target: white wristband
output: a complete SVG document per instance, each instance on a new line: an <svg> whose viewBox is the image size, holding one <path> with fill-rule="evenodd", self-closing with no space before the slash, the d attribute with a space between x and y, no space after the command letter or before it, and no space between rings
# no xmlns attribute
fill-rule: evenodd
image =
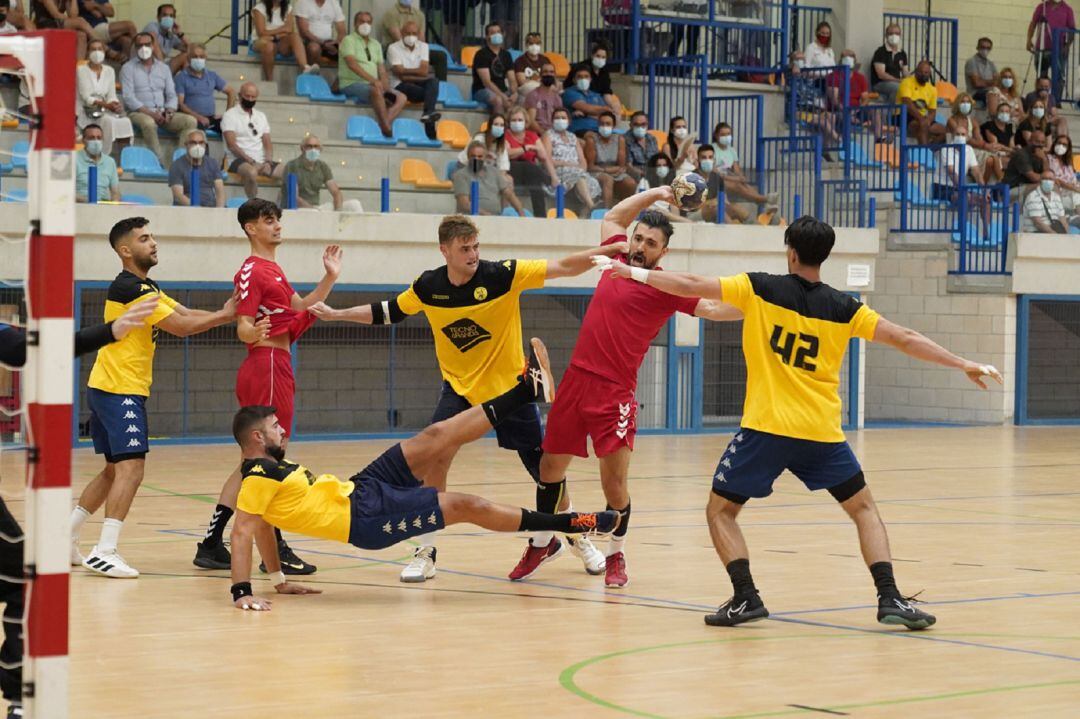
<svg viewBox="0 0 1080 719"><path fill-rule="evenodd" d="M647 284L650 271L647 269L639 267L631 267L630 270L631 279L635 280L643 284Z"/></svg>
<svg viewBox="0 0 1080 719"><path fill-rule="evenodd" d="M286 583L286 578L283 572L279 570L270 574L270 581L272 582L272 586L276 587L282 584Z"/></svg>

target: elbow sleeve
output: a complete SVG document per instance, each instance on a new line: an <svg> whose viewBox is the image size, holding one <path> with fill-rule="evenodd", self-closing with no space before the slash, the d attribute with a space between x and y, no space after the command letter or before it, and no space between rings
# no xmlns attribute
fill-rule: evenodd
<svg viewBox="0 0 1080 719"><path fill-rule="evenodd" d="M371 303L372 325L387 324L395 324L404 320L407 316L400 308L396 299L386 301Z"/></svg>

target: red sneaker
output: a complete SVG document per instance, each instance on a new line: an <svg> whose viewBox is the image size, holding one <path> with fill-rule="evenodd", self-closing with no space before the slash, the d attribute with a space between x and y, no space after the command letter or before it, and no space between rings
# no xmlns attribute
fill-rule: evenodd
<svg viewBox="0 0 1080 719"><path fill-rule="evenodd" d="M546 547L535 547L531 538L528 545L519 562L509 575L509 580L518 581L526 579L536 572L543 564L559 556L564 551L564 546L558 538L554 538Z"/></svg>
<svg viewBox="0 0 1080 719"><path fill-rule="evenodd" d="M625 586L628 582L628 577L626 571L626 563L624 553L620 551L606 557L606 564L605 583L607 587L613 587L620 588Z"/></svg>

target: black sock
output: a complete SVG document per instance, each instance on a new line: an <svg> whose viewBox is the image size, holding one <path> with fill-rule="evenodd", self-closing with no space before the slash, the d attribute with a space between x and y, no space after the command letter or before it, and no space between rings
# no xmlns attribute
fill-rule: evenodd
<svg viewBox="0 0 1080 719"><path fill-rule="evenodd" d="M530 388L530 383L518 382L514 387L501 395L481 405L492 426L496 426L521 407L535 401L535 396Z"/></svg>
<svg viewBox="0 0 1080 719"><path fill-rule="evenodd" d="M543 484L545 483L537 483L536 490L536 507L537 511L550 514L555 514L558 510L558 506L565 492L565 478L557 483Z"/></svg>
<svg viewBox="0 0 1080 719"><path fill-rule="evenodd" d="M621 520L618 528L611 535L617 538L622 538L626 535L628 528L631 511L631 504L629 501L624 509L617 510L609 504L606 507L607 510L613 510L618 512L621 516Z"/></svg>
<svg viewBox="0 0 1080 719"><path fill-rule="evenodd" d="M234 513L234 510L222 504L217 504L213 515L203 541L204 548L213 548L221 544L224 532L228 522Z"/></svg>
<svg viewBox="0 0 1080 719"><path fill-rule="evenodd" d="M748 559L736 559L727 564L726 568L732 583L735 597L744 597L751 594L756 594L758 590L755 585L751 574Z"/></svg>
<svg viewBox="0 0 1080 719"><path fill-rule="evenodd" d="M276 541L280 544L284 544L285 542L279 528L275 527L274 530Z"/></svg>
<svg viewBox="0 0 1080 719"><path fill-rule="evenodd" d="M878 562L869 566L870 573L872 574L879 599L896 599L901 597L895 582L892 565L891 562Z"/></svg>
<svg viewBox="0 0 1080 719"><path fill-rule="evenodd" d="M517 531L546 531L568 533L577 533L581 531L581 527L573 527L571 523L579 514L575 512L561 513L556 514L532 511L523 508L521 522Z"/></svg>

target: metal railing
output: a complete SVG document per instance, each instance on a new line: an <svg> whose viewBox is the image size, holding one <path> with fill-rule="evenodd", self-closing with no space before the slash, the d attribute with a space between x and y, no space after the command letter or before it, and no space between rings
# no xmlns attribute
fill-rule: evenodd
<svg viewBox="0 0 1080 719"><path fill-rule="evenodd" d="M854 227L863 228L872 226L869 217L869 205L865 180L827 180L820 183L818 219L835 227Z"/></svg>
<svg viewBox="0 0 1080 719"><path fill-rule="evenodd" d="M1067 102L1073 102L1080 98L1076 85L1078 78L1077 68L1080 63L1080 44L1077 40L1076 36L1080 31L1071 29L1055 29L1052 35L1052 90L1059 104Z"/></svg>
<svg viewBox="0 0 1080 719"><path fill-rule="evenodd" d="M814 34L816 28L820 22L829 20L833 10L828 7L818 7L799 4L789 6L789 28L790 44L786 52L790 52L806 48L815 39ZM766 3L773 8L781 12L784 4L778 3ZM833 31L835 35L839 29L834 22ZM839 43L834 43L835 48Z"/></svg>
<svg viewBox="0 0 1080 719"><path fill-rule="evenodd" d="M1007 274L1006 264L1009 234L1019 214L1011 202L1009 185L1003 184L985 186L962 185L958 194L957 229L951 237L956 246L953 256L955 260L955 269L950 270L950 274Z"/></svg>
<svg viewBox="0 0 1080 719"><path fill-rule="evenodd" d="M833 67L805 69L797 74L789 74L790 81L787 108L789 132L792 137L803 135L819 135L822 139L822 149L826 152L840 151L845 145L845 139L850 137L850 113L841 112L850 94L851 78L851 68L842 65Z"/></svg>
<svg viewBox="0 0 1080 719"><path fill-rule="evenodd" d="M701 135L708 135L707 141L711 141L713 131L718 123L724 122L731 126L733 139L732 145L738 154L740 167L751 183L756 183L757 170L762 167L762 159L758 154L760 147L758 139L764 136L764 123L763 98L760 94L750 95L709 97L705 98Z"/></svg>
<svg viewBox="0 0 1080 719"><path fill-rule="evenodd" d="M710 142L705 96L708 86L707 70L704 57L699 55L683 58L665 58L649 60L639 63L639 69L645 78L644 109L653 127L661 127L674 116L684 116L691 127L697 126L701 142Z"/></svg>
<svg viewBox="0 0 1080 719"><path fill-rule="evenodd" d="M758 174L758 189L764 194L778 192L781 216L790 220L805 212L813 212L817 217L821 215L821 194L819 190L821 178L822 144L820 136L802 136L798 137L764 137L759 139L758 157L762 159L762 168Z"/></svg>
<svg viewBox="0 0 1080 719"><path fill-rule="evenodd" d="M868 191L895 191L899 189L901 147L907 144L907 106L868 105L843 109L848 116L842 124L846 128L844 142L845 178L864 181Z"/></svg>
<svg viewBox="0 0 1080 719"><path fill-rule="evenodd" d="M923 59L930 60L940 77L955 85L958 81L958 20L954 18L930 17L923 15L885 13L883 28L895 23L901 27L904 47L913 70L916 63Z"/></svg>

